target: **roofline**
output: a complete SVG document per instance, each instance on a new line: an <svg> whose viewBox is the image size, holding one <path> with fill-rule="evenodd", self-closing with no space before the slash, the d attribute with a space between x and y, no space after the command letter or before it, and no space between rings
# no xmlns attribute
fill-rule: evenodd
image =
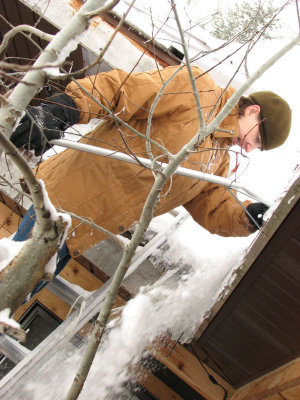
<svg viewBox="0 0 300 400"><path fill-rule="evenodd" d="M197 341L208 327L217 314L232 294L234 290L243 279L248 271L267 245L271 239L278 230L283 222L299 201L300 187L300 176L298 176L291 185L270 218L263 227L249 249L241 265L233 271L227 285L224 287L218 299L198 329L193 339L193 343Z"/></svg>

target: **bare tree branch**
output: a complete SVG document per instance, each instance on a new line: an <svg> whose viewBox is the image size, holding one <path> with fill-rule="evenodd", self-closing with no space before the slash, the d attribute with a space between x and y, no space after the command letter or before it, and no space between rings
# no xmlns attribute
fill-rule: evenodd
<svg viewBox="0 0 300 400"><path fill-rule="evenodd" d="M24 85L18 84L2 104L0 111L0 148L7 153L20 170L26 182L31 194L35 209L36 219L31 238L27 240L19 254L0 273L0 288L1 292L0 309L8 308L13 312L26 296L43 277L45 273L45 266L57 251L61 243L68 222L63 216L54 214L54 208L46 197L42 182L37 180L32 170L16 148L8 139L14 127L24 110L43 84L47 76L46 72L41 69L47 64L59 63L67 57L70 51L77 47L81 33L85 32L89 25L91 16L107 9L108 5L103 6L103 0L88 0L61 31L54 37L33 65L35 69L27 72L21 81L31 85L24 90ZM109 2L109 6L115 5L117 1ZM74 44L71 46L65 46L70 42Z"/></svg>
<svg viewBox="0 0 300 400"><path fill-rule="evenodd" d="M112 110L108 108L104 105L83 87L82 87L78 81L73 78L71 78L76 85L89 97L97 104L106 112L108 116L112 116L115 121L116 121L137 135L145 139L155 146L164 153L168 156L172 156L170 152L163 146L135 129L129 124L117 116L119 115L114 114Z"/></svg>
<svg viewBox="0 0 300 400"><path fill-rule="evenodd" d="M90 22L90 18L94 13L99 14L104 0L88 0L70 20L66 25L51 41L33 65L38 68L44 66L49 63L59 63L67 57L71 51L76 48L80 40L82 34L88 29ZM21 113L27 106L33 97L43 85L47 77L47 73L42 70L28 71L22 80L33 85L25 90L20 84L16 87L8 98L9 103L0 109L0 119L2 123L0 130L5 136L9 137L17 121L19 120ZM109 3L111 6L117 4L116 0ZM71 43L72 45L66 46L66 43ZM107 11L107 5L103 8Z"/></svg>
<svg viewBox="0 0 300 400"><path fill-rule="evenodd" d="M42 39L50 42L53 39L54 35L48 34L38 29L28 25L20 25L16 27L15 27L4 35L3 40L0 46L0 54L4 51L9 43L9 42L17 33L22 32L29 32L34 34Z"/></svg>
<svg viewBox="0 0 300 400"><path fill-rule="evenodd" d="M45 197L45 193L41 186L41 182L37 180L33 172L24 158L11 142L2 134L0 134L0 146L9 156L20 170L23 175L30 190L35 208L36 219L31 238L27 240L25 244L17 256L0 273L0 289L1 293L0 302L0 311L8 307L12 313L22 302L27 295L45 275L45 267L49 260L57 251L61 243L61 241L68 224L66 220L61 215L54 219Z"/></svg>

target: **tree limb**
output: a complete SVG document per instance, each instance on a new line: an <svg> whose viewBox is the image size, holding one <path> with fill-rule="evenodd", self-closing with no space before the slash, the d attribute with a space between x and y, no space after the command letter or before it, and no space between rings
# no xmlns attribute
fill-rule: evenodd
<svg viewBox="0 0 300 400"><path fill-rule="evenodd" d="M107 9L107 5L102 8L104 0L88 0L66 25L51 41L33 65L35 69L27 72L21 81L32 85L25 88L24 85L18 84L7 98L7 102L3 102L0 112L0 148L6 152L20 170L23 175L31 194L35 209L36 219L31 238L27 240L19 254L1 271L0 280L0 309L9 308L12 313L22 302L28 293L32 291L37 282L43 278L46 264L57 251L63 238L68 222L62 215L55 214L54 208L47 198L42 182L37 180L33 172L21 154L9 140L12 131L21 116L23 111L42 86L48 74L40 68L48 64L58 63L64 60L68 55L79 43L80 35L86 31L89 26L91 15ZM115 5L118 1L109 2L110 7ZM66 45L71 42L71 46Z"/></svg>
<svg viewBox="0 0 300 400"><path fill-rule="evenodd" d="M58 250L68 224L67 220L61 215L54 218L49 207L40 181L37 180L33 172L21 154L9 140L0 132L0 146L13 161L20 170L23 175L30 190L35 208L36 220L32 233L32 237L28 239L19 253L0 273L0 310L7 308L13 313L35 286L43 277L45 273L45 267L49 260Z"/></svg>
<svg viewBox="0 0 300 400"><path fill-rule="evenodd" d="M8 32L4 35L3 40L0 46L0 54L4 51L9 43L9 42L17 33L22 32L29 32L34 34L42 39L50 42L53 39L54 35L48 34L34 27L27 25L20 25L16 27L15 27Z"/></svg>

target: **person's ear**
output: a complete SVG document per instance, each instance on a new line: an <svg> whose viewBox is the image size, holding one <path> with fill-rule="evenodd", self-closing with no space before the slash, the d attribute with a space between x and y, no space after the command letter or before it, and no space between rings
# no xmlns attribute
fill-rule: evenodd
<svg viewBox="0 0 300 400"><path fill-rule="evenodd" d="M246 115L250 115L257 114L257 116L260 112L260 110L261 110L259 105L251 105L246 108L245 116Z"/></svg>

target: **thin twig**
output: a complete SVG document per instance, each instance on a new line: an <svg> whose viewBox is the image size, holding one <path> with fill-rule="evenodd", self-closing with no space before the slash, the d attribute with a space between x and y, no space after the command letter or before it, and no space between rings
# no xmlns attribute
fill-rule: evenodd
<svg viewBox="0 0 300 400"><path fill-rule="evenodd" d="M192 86L196 105L197 112L199 120L200 125L200 129L202 129L205 125L202 112L201 105L198 93L198 89L196 85L195 79L192 72L190 60L189 55L187 50L187 46L185 42L185 38L180 21L177 11L177 9L174 0L170 0L173 7L173 10L180 35L183 48L185 57L185 60L188 71Z"/></svg>
<svg viewBox="0 0 300 400"><path fill-rule="evenodd" d="M135 129L130 125L124 121L115 114L108 108L97 100L94 96L83 87L82 86L78 81L73 78L70 79L89 97L97 104L107 113L107 117L111 117L116 121L117 121L124 126L137 135L145 139L151 143L164 153L169 156L172 156L166 148L150 138L148 138L143 134Z"/></svg>
<svg viewBox="0 0 300 400"><path fill-rule="evenodd" d="M96 229L103 233L112 239L123 249L124 249L124 242L116 235L102 227L93 222L88 220L87 218L81 217L69 211L67 211L57 207L57 211L65 213L71 216L71 217L88 225L94 229Z"/></svg>
<svg viewBox="0 0 300 400"><path fill-rule="evenodd" d="M83 74L96 65L102 60L104 55L113 41L117 34L120 30L129 12L136 0L133 0L126 11L121 18L118 24L114 30L111 36L107 42L104 47L94 61L85 67L72 73L67 74L60 78L68 78L75 75L79 75Z"/></svg>

